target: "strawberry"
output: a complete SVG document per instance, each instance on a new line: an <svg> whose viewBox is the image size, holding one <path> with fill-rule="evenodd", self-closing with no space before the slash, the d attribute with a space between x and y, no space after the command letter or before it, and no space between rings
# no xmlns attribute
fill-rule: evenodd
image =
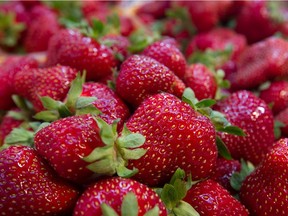
<svg viewBox="0 0 288 216"><path fill-rule="evenodd" d="M138 106L142 101L150 95L157 93L160 91L165 91L174 94L179 97L181 97L185 87L184 83L171 71L167 67L155 60L149 57L141 55L133 55L122 63L116 82L116 91L118 95L128 102L134 106Z"/></svg>
<svg viewBox="0 0 288 216"><path fill-rule="evenodd" d="M24 47L27 53L28 52L36 52L43 51L47 50L50 38L60 30L60 26L58 23L58 18L57 14L48 8L42 5L40 6L34 6L30 13L31 19L28 26L27 27L27 32L24 39Z"/></svg>
<svg viewBox="0 0 288 216"><path fill-rule="evenodd" d="M112 208L116 215L126 215L130 212L135 212L135 215L143 215L154 208L158 208L158 214L155 215L163 216L167 216L167 211L163 203L158 196L153 190L149 188L145 185L131 179L127 179L119 177L114 177L108 178L95 182L86 189L77 202L76 206L74 210L74 216L83 215L91 216L96 215L102 215L107 208Z"/></svg>
<svg viewBox="0 0 288 216"><path fill-rule="evenodd" d="M67 66L69 66L81 71L86 70L87 72L87 80L97 80L106 76L112 73L112 68L116 67L116 61L114 58L111 50L105 46L100 44L95 40L89 37L83 36L78 30L65 29L60 31L51 38L48 46L47 57L47 65L52 65L61 64Z"/></svg>
<svg viewBox="0 0 288 216"><path fill-rule="evenodd" d="M286 189L288 180L287 174L288 164L287 153L288 155L288 140L286 137L285 139L281 139L276 142L271 150L265 157L261 163L254 172L249 175L245 180L240 190L240 199L242 203L246 206L251 213L251 215L276 215L283 216L288 214L287 199L288 193Z"/></svg>
<svg viewBox="0 0 288 216"><path fill-rule="evenodd" d="M10 147L0 152L0 169L2 174L0 177L1 190L0 191L1 199L0 210L3 215L19 215L26 216L35 214L38 215L66 215L70 213L76 202L79 193L77 189L68 183L59 178L40 156L39 156L35 150L30 147L24 146L10 146Z"/></svg>
<svg viewBox="0 0 288 216"><path fill-rule="evenodd" d="M216 94L217 88L217 83L215 78L213 74L209 68L204 65L199 63L200 64L192 64L187 67L186 70L184 78L184 83L193 90L197 99L200 100L207 98L214 98Z"/></svg>
<svg viewBox="0 0 288 216"><path fill-rule="evenodd" d="M152 2L152 1L150 2L144 2L137 7L139 8L136 8L136 12L134 13L138 14L136 15L141 17L144 15L149 15L155 19L160 19L166 16L165 15L166 10L170 7L171 2L169 1L156 1Z"/></svg>
<svg viewBox="0 0 288 216"><path fill-rule="evenodd" d="M125 103L121 100L117 94L107 86L103 84L94 82L88 82L83 85L83 90L81 96L88 97L94 97L98 98L92 103L101 111L100 117L109 124L112 124L116 119L120 119L118 126L120 129L123 125L125 120L130 116L130 112L128 108Z"/></svg>
<svg viewBox="0 0 288 216"><path fill-rule="evenodd" d="M217 110L223 113L226 117L228 121L232 124L241 128L245 132L246 136L237 136L228 134L224 132L219 132L219 135L227 146L233 158L238 159L242 158L250 161L254 164L258 164L262 159L264 155L268 152L272 145L274 140L273 119L273 115L270 109L266 103L261 99L257 97L250 92L245 90L241 90L236 92L232 94L227 98L221 101L219 101L215 108Z"/></svg>
<svg viewBox="0 0 288 216"><path fill-rule="evenodd" d="M231 187L230 182L231 177L234 172L239 172L241 169L241 165L239 161L237 160L229 160L222 158L219 157L216 162L215 170L214 168L211 175L210 174L210 179L216 181L214 182L218 182L220 185L231 193L235 193L235 190Z"/></svg>
<svg viewBox="0 0 288 216"><path fill-rule="evenodd" d="M8 56L1 65L0 70L0 110L7 110L13 107L14 103L12 99L12 95L15 94L14 83L14 78L19 71L26 69L36 68L38 67L38 63L37 62L34 58L27 56Z"/></svg>
<svg viewBox="0 0 288 216"><path fill-rule="evenodd" d="M283 137L287 137L288 135L288 108L285 108L285 109L278 113L275 117L275 121L278 121L284 124L280 129L281 130L281 134Z"/></svg>
<svg viewBox="0 0 288 216"><path fill-rule="evenodd" d="M232 89L243 89L254 88L258 86L264 82L268 80L272 80L287 75L288 67L287 55L286 55L288 48L288 42L282 38L271 37L259 42L252 45L246 49L242 53L239 57L236 62L237 72L232 74L228 78L231 82Z"/></svg>
<svg viewBox="0 0 288 216"><path fill-rule="evenodd" d="M48 68L40 68L27 70L23 70L17 73L14 79L14 84L16 92L20 95L28 99L32 103L34 107L37 112L43 110L43 106L39 96L49 96L56 100L64 100L66 96L70 86L71 81L76 77L77 71L69 67L65 66L57 65L59 66L55 66Z"/></svg>
<svg viewBox="0 0 288 216"><path fill-rule="evenodd" d="M221 185L214 181L210 179L206 179L193 185L191 189L188 191L186 196L184 200L193 206L197 211L200 215L211 216L217 215L226 216L247 216L250 214L247 210L240 202L230 195L228 191L224 189Z"/></svg>
<svg viewBox="0 0 288 216"><path fill-rule="evenodd" d="M261 91L259 97L263 100L268 104L272 103L272 110L274 114L274 115L285 109L287 106L288 108L288 82L283 80L284 81L278 81L272 82L268 88Z"/></svg>
<svg viewBox="0 0 288 216"><path fill-rule="evenodd" d="M167 38L169 39L164 39L153 43L144 49L144 51L140 54L153 58L167 67L172 71L180 78L182 79L184 77L186 66L186 61L184 56L178 48L171 44L175 44L178 42L172 42L170 41L174 39Z"/></svg>
<svg viewBox="0 0 288 216"><path fill-rule="evenodd" d="M164 183L169 182L169 180L177 168L181 168L187 173L192 173L195 180L207 177L215 166L217 155L215 140L215 128L208 118L193 110L190 106L173 95L168 93L160 93L151 96L144 100L127 122L127 128L132 132L136 132L145 136L146 140L142 147L147 150L146 154L138 160L129 161L128 168L137 167L139 171L133 178L148 185L153 186L163 185Z"/></svg>

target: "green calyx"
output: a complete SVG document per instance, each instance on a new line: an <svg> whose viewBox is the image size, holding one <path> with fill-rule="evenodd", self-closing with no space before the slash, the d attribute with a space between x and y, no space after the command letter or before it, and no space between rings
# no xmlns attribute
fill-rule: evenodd
<svg viewBox="0 0 288 216"><path fill-rule="evenodd" d="M137 199L134 193L132 192L128 192L124 197L121 206L121 215L130 216L138 216L139 208ZM103 203L102 205L101 203L101 208L103 216L119 216L115 210L112 207L105 203ZM156 204L156 206L145 213L144 216L159 216L159 208Z"/></svg>
<svg viewBox="0 0 288 216"><path fill-rule="evenodd" d="M78 115L88 114L97 115L101 114L100 110L97 109L93 104L93 102L98 99L95 97L85 97L81 95L83 89L83 85L85 78L85 71L81 78L80 72L72 82L71 86L67 95L67 98L65 102L57 101L50 97L46 96L40 97L43 106L46 110L40 112L35 114L34 117L35 119L40 120L47 122L51 122L61 118L64 118L69 116Z"/></svg>
<svg viewBox="0 0 288 216"><path fill-rule="evenodd" d="M186 195L188 190L191 188L193 184L197 183L199 181L192 182L192 180L191 175L185 176L185 171L179 168L174 172L174 173L169 183L165 184L163 188L160 188L156 189L156 193L157 192L164 203L169 212L169 216L180 216L184 215L191 216L199 216L198 212L194 209L191 205L181 199L184 199ZM184 180L187 178L187 181Z"/></svg>
<svg viewBox="0 0 288 216"><path fill-rule="evenodd" d="M87 156L82 159L88 163L87 168L92 171L99 175L114 175L115 173L119 176L128 178L136 174L139 171L135 168L131 169L126 168L129 160L136 160L142 157L146 153L146 149L140 148L145 142L145 137L138 133L131 133L125 124L120 136L118 136L117 129L117 121L116 121L110 125L100 118L95 116L95 120L100 130L100 136L105 146L96 148Z"/></svg>

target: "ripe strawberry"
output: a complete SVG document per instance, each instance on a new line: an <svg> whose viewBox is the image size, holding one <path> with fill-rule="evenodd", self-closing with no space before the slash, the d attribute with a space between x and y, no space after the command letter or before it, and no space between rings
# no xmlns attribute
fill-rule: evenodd
<svg viewBox="0 0 288 216"><path fill-rule="evenodd" d="M112 68L116 67L116 61L111 50L105 46L100 44L95 40L91 38L82 35L77 30L65 29L60 31L51 38L49 44L47 54L47 65L51 65L50 66L58 64L69 66L81 71L86 70L87 72L87 80L94 80L96 81L112 73Z"/></svg>
<svg viewBox="0 0 288 216"><path fill-rule="evenodd" d="M239 172L241 169L241 165L239 161L237 160L229 160L222 158L218 158L216 162L216 165L212 172L211 176L210 174L210 179L220 184L220 185L231 193L235 193L235 190L231 187L230 180L231 177L234 172Z"/></svg>
<svg viewBox="0 0 288 216"><path fill-rule="evenodd" d="M264 155L268 152L272 145L274 140L273 119L273 115L270 109L266 103L261 99L252 94L252 93L245 90L241 90L243 91L238 91L232 94L227 98L219 102L215 108L216 109L223 113L231 124L239 127L245 132L246 136L237 136L228 134L224 132L220 132L219 135L227 146L233 158L238 159L242 158L251 162L256 165L261 161Z"/></svg>
<svg viewBox="0 0 288 216"><path fill-rule="evenodd" d="M146 47L142 53L142 55L148 56L152 58L153 58L167 67L173 72L180 78L182 79L184 77L186 66L186 61L184 56L178 48L171 44L175 44L178 42L172 42L170 41L174 39L167 38L169 39L164 39L153 43L147 47Z"/></svg>
<svg viewBox="0 0 288 216"><path fill-rule="evenodd" d="M31 19L28 26L27 27L27 32L24 39L24 47L27 53L28 52L36 52L43 51L47 50L50 38L60 30L60 26L58 22L58 18L57 14L48 8L42 5L38 6L34 6L30 13Z"/></svg>
<svg viewBox="0 0 288 216"><path fill-rule="evenodd" d="M207 98L214 98L216 94L217 88L217 83L215 78L213 74L210 70L209 68L204 65L199 63L200 64L192 64L187 67L186 70L184 78L184 83L193 90L197 99L200 100Z"/></svg>
<svg viewBox="0 0 288 216"><path fill-rule="evenodd" d="M260 93L259 97L263 100L268 104L272 103L272 110L274 114L276 114L288 107L288 82L283 80L284 81L278 81L272 82L268 88L264 90L260 91Z"/></svg>
<svg viewBox="0 0 288 216"><path fill-rule="evenodd" d="M127 122L127 127L130 131L139 133L145 136L146 140L142 148L147 150L146 154L138 160L129 161L128 168L136 167L140 171L132 178L151 186L158 186L168 182L175 171L178 167L183 169L187 173L192 173L194 179L198 179L205 178L210 174L216 163L217 153L215 142L215 128L208 118L201 115L195 111L188 105L173 95L168 93L159 93L151 96L144 100Z"/></svg>
<svg viewBox="0 0 288 216"><path fill-rule="evenodd" d="M14 83L14 78L17 73L22 70L25 69L37 68L38 64L36 60L30 57L26 56L8 56L0 66L0 110L8 110L14 106L14 102L12 100L12 95L15 94Z"/></svg>
<svg viewBox="0 0 288 216"><path fill-rule="evenodd" d="M149 57L140 55L133 55L123 62L120 69L119 74L116 81L116 90L117 94L132 105L137 106L146 98L150 95L157 93L161 91L165 91L174 94L179 97L181 97L185 87L184 83L171 71L167 67L155 60Z"/></svg>
<svg viewBox="0 0 288 216"><path fill-rule="evenodd" d="M103 84L94 82L88 82L83 85L83 90L81 96L88 97L94 97L98 98L92 103L101 111L100 117L109 124L112 124L116 119L120 119L119 123L118 121L118 126L120 129L123 125L125 120L129 117L130 113L128 108L125 103L121 100L117 94L107 86Z"/></svg>
<svg viewBox="0 0 288 216"><path fill-rule="evenodd" d="M288 135L288 108L286 108L280 112L275 116L275 120L283 123L285 125L279 129L281 129L281 134L283 137L287 137Z"/></svg>
<svg viewBox="0 0 288 216"><path fill-rule="evenodd" d="M286 55L288 48L288 42L282 38L271 37L259 42L252 45L245 50L239 57L236 62L237 69L237 73L232 73L230 77L228 77L231 82L231 87L234 89L242 89L253 88L258 86L264 82L270 80L287 75L288 67L288 56Z"/></svg>
<svg viewBox="0 0 288 216"><path fill-rule="evenodd" d="M200 215L211 216L221 215L222 216L247 216L250 214L247 210L240 202L230 195L228 191L224 189L221 185L211 179L207 179L200 182L192 186L192 188L188 191L186 196L184 200L194 207Z"/></svg>
<svg viewBox="0 0 288 216"><path fill-rule="evenodd" d="M137 8L135 13L138 14L136 15L141 17L144 15L148 16L147 15L151 16L155 19L159 19L164 18L166 14L165 14L167 10L170 6L171 2L169 1L156 1L152 2L144 2Z"/></svg>
<svg viewBox="0 0 288 216"><path fill-rule="evenodd" d="M163 203L158 196L153 190L149 188L145 185L138 182L134 180L117 177L113 177L98 181L87 188L77 202L76 206L74 210L74 216L83 215L91 216L96 215L103 215L103 204L109 205L119 215L125 215L129 212L135 212L135 206L128 206L134 204L133 202L127 200L125 204L127 205L125 210L123 205L125 201L125 196L126 196L132 193L135 195L135 200L132 200L138 202L138 214L137 214L137 210L135 215L144 215L147 212L157 206L158 206L159 210L159 216L167 216L167 211ZM122 209L120 208L122 203Z"/></svg>
<svg viewBox="0 0 288 216"><path fill-rule="evenodd" d="M41 68L29 70L23 70L19 72L15 75L14 82L15 89L18 94L26 98L32 103L34 107L37 112L43 110L43 106L39 96L49 96L56 100L64 100L69 89L71 81L76 77L77 71L69 67L65 66L58 65L53 67L47 68Z"/></svg>
<svg viewBox="0 0 288 216"><path fill-rule="evenodd" d="M72 186L58 177L38 154L34 149L26 146L10 146L10 147L0 152L0 169L2 174L0 177L0 183L1 187L0 194L0 202L1 200L0 209L2 215L17 215L26 216L35 214L38 215L67 215L75 205L78 195L78 191Z"/></svg>
<svg viewBox="0 0 288 216"><path fill-rule="evenodd" d="M288 175L287 177L288 161L287 157L288 151L288 140L287 138L281 139L276 142L271 150L265 157L258 168L245 179L240 191L240 199L242 203L246 206L251 213L251 215L276 215L283 216L288 214L287 202L287 198L288 194L287 189Z"/></svg>

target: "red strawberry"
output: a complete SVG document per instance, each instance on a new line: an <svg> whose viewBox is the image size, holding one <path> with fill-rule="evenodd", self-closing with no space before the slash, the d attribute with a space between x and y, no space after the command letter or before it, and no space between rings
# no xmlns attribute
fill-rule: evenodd
<svg viewBox="0 0 288 216"><path fill-rule="evenodd" d="M136 10L136 14L141 17L144 15L148 15L153 17L155 19L160 19L164 17L165 17L166 10L170 7L171 2L169 1L153 1L149 2L143 2Z"/></svg>
<svg viewBox="0 0 288 216"><path fill-rule="evenodd" d="M122 206L122 214L121 213L121 204L125 202L125 196L133 193L138 203L138 214L135 215L143 215L147 212L152 209L157 205L159 209L159 216L167 216L167 211L163 203L158 196L153 190L149 188L145 185L138 182L134 180L117 177L114 177L101 180L89 186L79 199L74 210L74 216L87 215L85 216L102 215L103 204L109 205L119 215L125 215L129 212L135 211L135 206L129 206L129 204L132 205L131 200L125 203L127 205L125 210Z"/></svg>
<svg viewBox="0 0 288 216"><path fill-rule="evenodd" d="M47 50L50 38L60 30L60 26L58 22L58 18L56 13L46 7L45 8L42 4L41 6L35 6L30 13L31 18L32 18L28 26L27 27L27 32L25 36L24 43L24 47L27 52L36 52L43 51Z"/></svg>
<svg viewBox="0 0 288 216"><path fill-rule="evenodd" d="M280 112L275 116L275 120L283 123L285 125L279 129L281 129L282 136L284 137L288 137L288 108L286 108Z"/></svg>
<svg viewBox="0 0 288 216"><path fill-rule="evenodd" d="M239 127L245 132L246 136L237 136L228 134L223 132L219 133L219 135L227 146L233 158L238 159L242 158L251 162L257 164L261 161L264 155L268 152L272 145L274 140L273 119L273 115L270 109L266 103L261 99L257 97L250 92L244 90L238 91L230 95L229 97L218 103L216 109L223 113L231 124Z"/></svg>
<svg viewBox="0 0 288 216"><path fill-rule="evenodd" d="M163 185L168 182L175 171L178 167L182 168L186 173L192 173L194 179L198 179L205 178L210 174L216 163L217 153L215 142L215 130L213 125L208 118L201 115L195 111L188 105L173 95L166 93L160 93L149 97L141 104L127 122L127 127L130 131L140 133L146 137L146 141L142 147L147 150L146 154L138 160L129 161L128 167L135 167L140 170L133 178L151 186Z"/></svg>
<svg viewBox="0 0 288 216"><path fill-rule="evenodd" d="M60 31L52 37L49 43L47 57L47 65L53 65L60 64L73 67L80 71L87 70L87 80L98 80L112 73L112 68L116 67L116 61L111 50L105 46L100 44L95 40L91 38L81 35L78 31L74 30L65 29Z"/></svg>
<svg viewBox="0 0 288 216"><path fill-rule="evenodd" d="M270 86L266 89L261 91L259 97L263 100L268 104L272 103L272 110L274 114L276 114L288 107L288 82L283 80L284 81L278 81L272 82Z"/></svg>
<svg viewBox="0 0 288 216"><path fill-rule="evenodd" d="M245 50L239 57L236 62L237 72L232 74L228 77L231 82L231 87L234 89L244 89L257 87L265 81L273 79L287 75L288 67L288 57L287 53L288 49L288 42L280 38L272 37L259 42L252 45Z"/></svg>
<svg viewBox="0 0 288 216"><path fill-rule="evenodd" d="M72 186L58 177L38 154L34 149L26 146L10 146L10 147L0 152L0 168L1 172L0 181L1 188L0 193L0 202L1 200L0 209L2 215L19 215L26 216L35 214L38 215L67 215L75 205L78 195L78 191Z"/></svg>
<svg viewBox="0 0 288 216"><path fill-rule="evenodd" d="M182 79L184 77L186 66L186 61L184 56L179 49L175 46L172 44L176 44L176 40L175 42L171 42L172 39L164 39L153 43L147 47L146 47L142 53L144 55L153 58L167 67L172 71L180 78Z"/></svg>
<svg viewBox="0 0 288 216"><path fill-rule="evenodd" d="M103 84L94 82L88 82L83 85L83 90L81 96L90 97L94 97L98 98L92 103L101 111L100 117L109 124L112 124L115 120L119 118L120 120L118 124L118 125L120 129L123 125L125 120L129 117L130 113L128 108L125 103L121 100L117 94L107 86Z"/></svg>
<svg viewBox="0 0 288 216"><path fill-rule="evenodd" d="M161 91L165 91L174 94L179 97L181 97L185 87L184 83L171 71L167 67L155 60L149 57L145 56L137 55L133 55L126 60L122 63L116 83L116 91L118 95L128 102L137 107L144 99L150 95L157 93Z"/></svg>
<svg viewBox="0 0 288 216"><path fill-rule="evenodd" d="M16 92L20 95L26 98L31 101L34 107L37 112L43 110L43 106L39 96L48 96L56 100L64 100L66 96L70 86L71 81L76 77L77 71L69 67L59 65L54 67L46 68L41 68L29 70L23 70L17 73L14 79L14 84Z"/></svg>
<svg viewBox="0 0 288 216"><path fill-rule="evenodd" d="M17 73L22 70L25 69L37 68L38 64L36 60L30 57L26 56L9 56L11 57L6 58L4 62L1 64L0 71L0 110L7 110L13 107L15 105L14 104L12 100L12 95L15 94L14 85L14 78Z"/></svg>
<svg viewBox="0 0 288 216"><path fill-rule="evenodd" d="M207 98L214 98L216 94L217 88L217 83L215 78L213 74L210 70L209 68L204 65L199 63L200 64L192 64L187 67L186 70L184 79L184 83L193 90L197 99L200 100Z"/></svg>
<svg viewBox="0 0 288 216"><path fill-rule="evenodd" d="M225 216L247 216L250 214L247 210L240 202L230 195L228 191L224 189L221 185L214 181L209 179L196 183L188 192L184 200L194 207L201 216L214 216L218 215Z"/></svg>
<svg viewBox="0 0 288 216"><path fill-rule="evenodd" d="M288 169L288 160L287 156L288 152L288 138L278 140L271 150L265 157L259 167L245 179L240 191L240 199L242 203L246 206L251 213L251 215L276 215L283 216L288 214L287 201L288 192L286 188L288 187L287 183L288 181L287 171Z"/></svg>
<svg viewBox="0 0 288 216"><path fill-rule="evenodd" d="M223 187L231 193L235 193L235 190L231 187L230 183L230 179L231 177L234 172L239 172L241 169L241 165L239 161L237 160L229 160L222 158L218 158L216 164L215 168L213 170L211 176L210 174L210 179L211 179L217 182Z"/></svg>

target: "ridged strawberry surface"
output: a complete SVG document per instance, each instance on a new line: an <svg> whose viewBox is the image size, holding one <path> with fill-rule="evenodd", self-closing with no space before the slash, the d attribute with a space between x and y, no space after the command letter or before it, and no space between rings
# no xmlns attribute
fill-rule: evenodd
<svg viewBox="0 0 288 216"><path fill-rule="evenodd" d="M0 181L1 188L0 193L0 210L2 215L19 215L24 216L33 215L45 215L49 216L60 215L66 215L70 213L77 200L79 192L76 188L57 176L57 175L38 154L35 150L30 147L24 146L12 146L0 152L0 168L1 172Z"/></svg>
<svg viewBox="0 0 288 216"><path fill-rule="evenodd" d="M142 148L147 149L146 155L137 160L129 161L128 166L138 168L139 172L133 177L138 180L151 186L155 186L162 185L170 179L172 175L178 167L193 175L193 179L200 179L209 176L216 163L217 153L215 142L215 131L214 127L209 119L201 115L195 111L187 104L183 102L175 96L168 93L161 93L149 97L141 104L127 122L127 128L133 132L138 132L145 136L146 140Z"/></svg>

